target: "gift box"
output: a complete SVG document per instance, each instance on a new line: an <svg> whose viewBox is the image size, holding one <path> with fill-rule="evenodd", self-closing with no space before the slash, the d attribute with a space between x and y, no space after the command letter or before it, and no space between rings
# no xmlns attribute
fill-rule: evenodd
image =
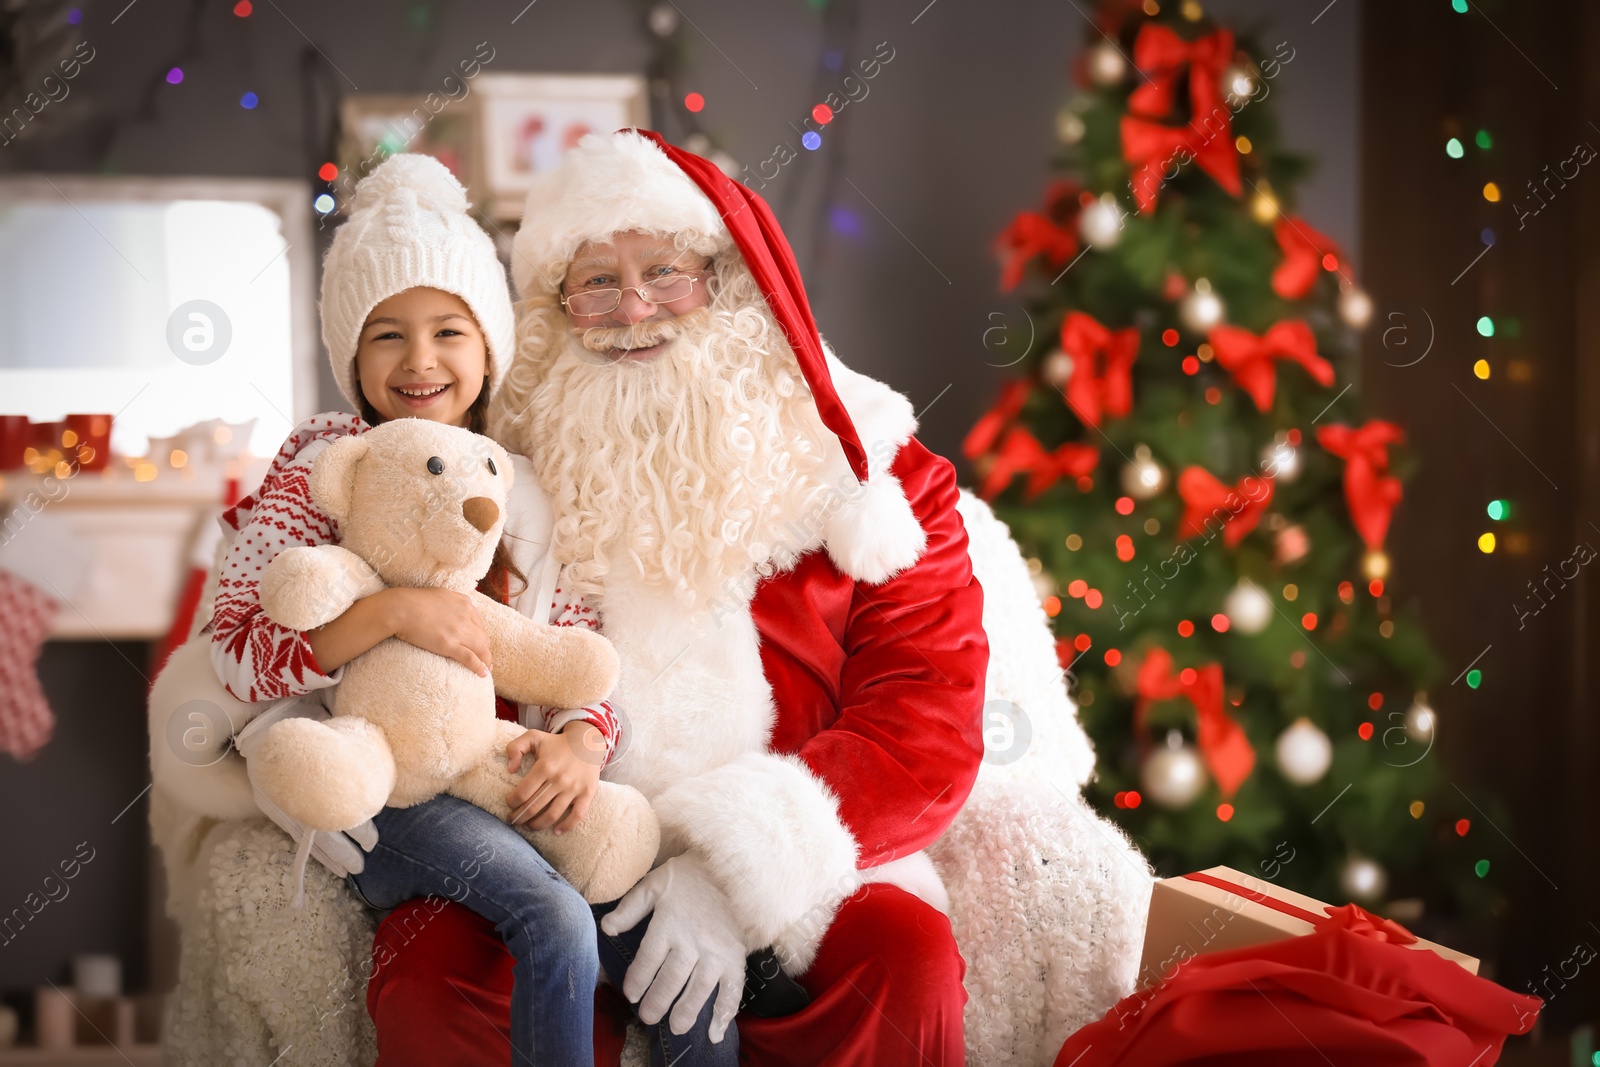
<svg viewBox="0 0 1600 1067"><path fill-rule="evenodd" d="M1397 924L1374 916L1354 905L1336 907L1221 865L1201 872L1160 880L1153 887L1138 982L1142 989L1168 979L1184 961L1204 954L1256 946L1303 935L1331 926L1354 930L1416 951L1430 951L1477 975L1478 959L1414 936Z"/></svg>

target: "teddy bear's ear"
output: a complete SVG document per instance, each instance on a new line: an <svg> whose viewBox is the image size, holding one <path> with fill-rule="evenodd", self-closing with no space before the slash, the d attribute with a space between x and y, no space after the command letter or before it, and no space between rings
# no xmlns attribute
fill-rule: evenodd
<svg viewBox="0 0 1600 1067"><path fill-rule="evenodd" d="M343 525L348 517L357 467L371 447L364 436L346 436L334 442L314 461L310 479L310 486L313 502L333 519L335 523Z"/></svg>

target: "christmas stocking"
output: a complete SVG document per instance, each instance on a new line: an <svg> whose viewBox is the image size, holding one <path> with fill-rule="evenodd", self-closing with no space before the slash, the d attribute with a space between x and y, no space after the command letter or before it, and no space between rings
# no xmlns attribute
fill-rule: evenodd
<svg viewBox="0 0 1600 1067"><path fill-rule="evenodd" d="M0 568L0 749L19 759L29 759L49 740L53 727L53 717L47 704L35 670L36 661L58 607L57 602L38 588L12 572Z"/></svg>

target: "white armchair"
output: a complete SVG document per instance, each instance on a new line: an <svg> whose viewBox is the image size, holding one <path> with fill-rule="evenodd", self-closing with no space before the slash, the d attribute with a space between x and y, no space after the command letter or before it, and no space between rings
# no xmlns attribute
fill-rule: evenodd
<svg viewBox="0 0 1600 1067"><path fill-rule="evenodd" d="M984 621L991 643L986 721L992 751L957 822L929 850L949 892L952 925L966 961L968 1062L976 1064L1050 1065L1068 1033L1099 1017L1133 988L1152 878L1149 866L1123 834L1083 804L1079 790L1093 773L1093 752L1075 717L1045 617L1020 551L988 506L965 492L959 505L969 533L974 570L985 591ZM188 751L174 758L168 723L182 704L200 697L244 718L249 712L215 682L201 641L178 650L150 696L154 790L150 822L169 874L168 910L182 930L180 975L165 1041L172 1067L230 1064L269 1067L293 1044L295 1063L365 1066L376 1058L373 1030L364 1005L373 929L370 917L343 885L315 863L307 870L305 910L291 910L293 846L288 836L256 812L239 756L221 747L214 762ZM647 1064L642 1029L632 1028L624 1067Z"/></svg>

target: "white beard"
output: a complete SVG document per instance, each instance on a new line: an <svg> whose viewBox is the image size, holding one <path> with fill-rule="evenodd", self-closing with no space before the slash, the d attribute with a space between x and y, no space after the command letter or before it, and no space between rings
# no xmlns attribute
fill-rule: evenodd
<svg viewBox="0 0 1600 1067"><path fill-rule="evenodd" d="M545 341L543 353L521 351L517 360L540 371L513 423L555 506L554 550L574 591L601 601L608 577L671 592L684 607L745 606L759 576L787 567L812 544L796 543L794 518L806 513L826 488L818 477L826 455L840 449L836 437L824 427L791 350L763 301L737 298L725 288L711 308L683 318L684 330L650 361L603 361L545 308L526 313L546 316L545 328L525 331L529 344Z"/></svg>
<svg viewBox="0 0 1600 1067"><path fill-rule="evenodd" d="M891 880L940 908L945 897L931 862L922 852L860 874L857 843L839 818L837 795L796 755L769 752L778 709L763 666L762 639L749 605L760 576L790 567L804 552L823 547L840 573L856 581L879 584L919 559L927 540L900 483L886 467L916 428L909 400L831 360L831 374L876 467L866 484L858 484L836 436L825 427L781 329L743 264L725 264L706 327L693 325L646 363L607 363L576 340L554 300L536 297L519 307L519 349L493 405L492 436L532 461L555 509L552 554L564 567L562 589L583 595L598 612L623 668L611 702L622 720L622 747L606 766L605 778L640 789L662 818L661 860L695 847L725 891L747 950L774 944L791 975L807 970L838 903L862 881ZM592 343L650 344L656 336L644 332L589 338Z"/></svg>

